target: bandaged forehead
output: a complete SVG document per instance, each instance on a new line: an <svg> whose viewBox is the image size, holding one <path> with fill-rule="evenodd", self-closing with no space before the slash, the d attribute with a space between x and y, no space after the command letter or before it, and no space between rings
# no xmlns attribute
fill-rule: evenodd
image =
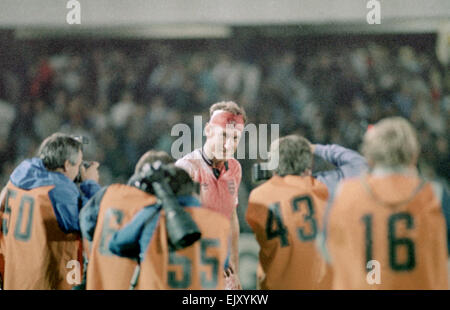
<svg viewBox="0 0 450 310"><path fill-rule="evenodd" d="M213 125L219 126L224 129L236 129L240 131L243 131L244 127L244 123L243 116L241 115L236 115L230 112L222 110L218 110L214 111L209 122Z"/></svg>

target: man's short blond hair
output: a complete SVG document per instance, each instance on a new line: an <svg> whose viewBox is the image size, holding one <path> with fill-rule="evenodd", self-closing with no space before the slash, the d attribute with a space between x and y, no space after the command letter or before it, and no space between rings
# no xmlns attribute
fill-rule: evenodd
<svg viewBox="0 0 450 310"><path fill-rule="evenodd" d="M377 123L366 133L363 141L362 152L370 164L390 167L405 166L416 164L420 151L420 145L419 145L416 132L412 125L405 119L401 117L390 117L382 120Z"/></svg>
<svg viewBox="0 0 450 310"><path fill-rule="evenodd" d="M289 136L282 137L272 142L270 149L270 158L274 158L275 156L279 156L278 167L274 170L276 174L281 176L292 175L302 175L307 170L312 168L313 158L310 142L304 137L297 135L287 135Z"/></svg>
<svg viewBox="0 0 450 310"><path fill-rule="evenodd" d="M211 118L214 112L214 111L221 110L233 113L235 115L242 115L245 124L247 119L245 110L234 102L232 101L224 101L213 104L210 108L210 116Z"/></svg>

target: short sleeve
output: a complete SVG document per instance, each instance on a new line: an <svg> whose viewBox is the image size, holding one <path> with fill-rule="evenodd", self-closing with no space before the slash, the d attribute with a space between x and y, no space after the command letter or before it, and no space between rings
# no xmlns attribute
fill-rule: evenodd
<svg viewBox="0 0 450 310"><path fill-rule="evenodd" d="M184 158L181 158L175 162L175 166L176 166L183 169L190 175L191 179L195 181L196 182L198 182L195 171L195 168L193 164L188 160Z"/></svg>

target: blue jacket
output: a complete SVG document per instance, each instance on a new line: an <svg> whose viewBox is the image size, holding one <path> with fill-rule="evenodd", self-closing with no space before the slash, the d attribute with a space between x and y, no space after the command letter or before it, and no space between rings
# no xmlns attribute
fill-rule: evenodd
<svg viewBox="0 0 450 310"><path fill-rule="evenodd" d="M156 204L144 208L144 209L137 213L131 221L121 229L113 234L109 244L109 249L113 254L141 261L143 260L158 223L162 206L160 204ZM191 196L179 196L177 197L179 204L183 207L201 207L200 202L195 198ZM230 257L230 251L228 248L228 252L224 267L226 269L228 268Z"/></svg>
<svg viewBox="0 0 450 310"><path fill-rule="evenodd" d="M78 217L80 208L90 198L101 188L94 180L88 180L80 184L80 191L77 187L74 182L61 173L57 172L53 172L46 169L41 159L37 158L23 160L10 176L10 180L13 185L24 190L29 190L41 187L54 185L53 189L49 191L49 195L58 224L61 230L66 233L81 231L80 230Z"/></svg>
<svg viewBox="0 0 450 310"><path fill-rule="evenodd" d="M314 154L320 157L326 161L333 164L336 168L332 170L316 172L313 176L326 185L329 193L329 200L331 200L334 195L338 183L344 178L355 177L366 171L368 168L367 162L363 156L354 151L335 144L327 145L316 144L315 147Z"/></svg>
<svg viewBox="0 0 450 310"><path fill-rule="evenodd" d="M109 246L110 251L115 254L124 257L128 257L142 261L149 245L158 223L162 206L160 204L157 204L146 207L136 214L132 220L120 230L114 233L110 241ZM191 196L180 196L177 197L179 204L183 207L200 207L200 202L195 198Z"/></svg>
<svg viewBox="0 0 450 310"><path fill-rule="evenodd" d="M92 242L94 237L95 231L97 224L98 216L100 209L100 205L102 200L105 193L108 188L109 187L105 186L96 192L96 193L89 201L85 203L80 211L79 216L80 230L83 238L89 240L87 241Z"/></svg>

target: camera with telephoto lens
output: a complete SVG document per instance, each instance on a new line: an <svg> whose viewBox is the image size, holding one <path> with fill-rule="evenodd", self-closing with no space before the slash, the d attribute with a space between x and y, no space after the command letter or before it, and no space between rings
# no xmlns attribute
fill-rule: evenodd
<svg viewBox="0 0 450 310"><path fill-rule="evenodd" d="M255 163L252 167L252 182L255 183L268 180L269 179L273 176L273 172L267 168L267 163Z"/></svg>
<svg viewBox="0 0 450 310"><path fill-rule="evenodd" d="M176 171L171 167L162 164L161 161L157 161L151 165L149 164L144 165L141 172L133 176L128 183L128 184L152 194L154 193L160 201L165 212L166 224L166 228L169 241L169 247L173 250L179 250L188 247L201 238L201 234L197 225L193 220L190 214L185 211L180 205L169 184L169 176L175 176Z"/></svg>
<svg viewBox="0 0 450 310"><path fill-rule="evenodd" d="M86 170L87 169L92 165L92 162L86 161L82 161L82 164L81 163L80 168L81 171L81 166L82 165ZM79 172L74 181L76 183L80 183L82 182L81 173L82 172L80 171Z"/></svg>
<svg viewBox="0 0 450 310"><path fill-rule="evenodd" d="M82 182L81 173L81 165L85 168L86 169L88 169L92 164L92 162L83 160L80 166L80 170L74 181L76 183L80 183ZM83 145L89 144L89 139L85 136L80 135L78 136L72 136L72 138L76 140L82 144Z"/></svg>

